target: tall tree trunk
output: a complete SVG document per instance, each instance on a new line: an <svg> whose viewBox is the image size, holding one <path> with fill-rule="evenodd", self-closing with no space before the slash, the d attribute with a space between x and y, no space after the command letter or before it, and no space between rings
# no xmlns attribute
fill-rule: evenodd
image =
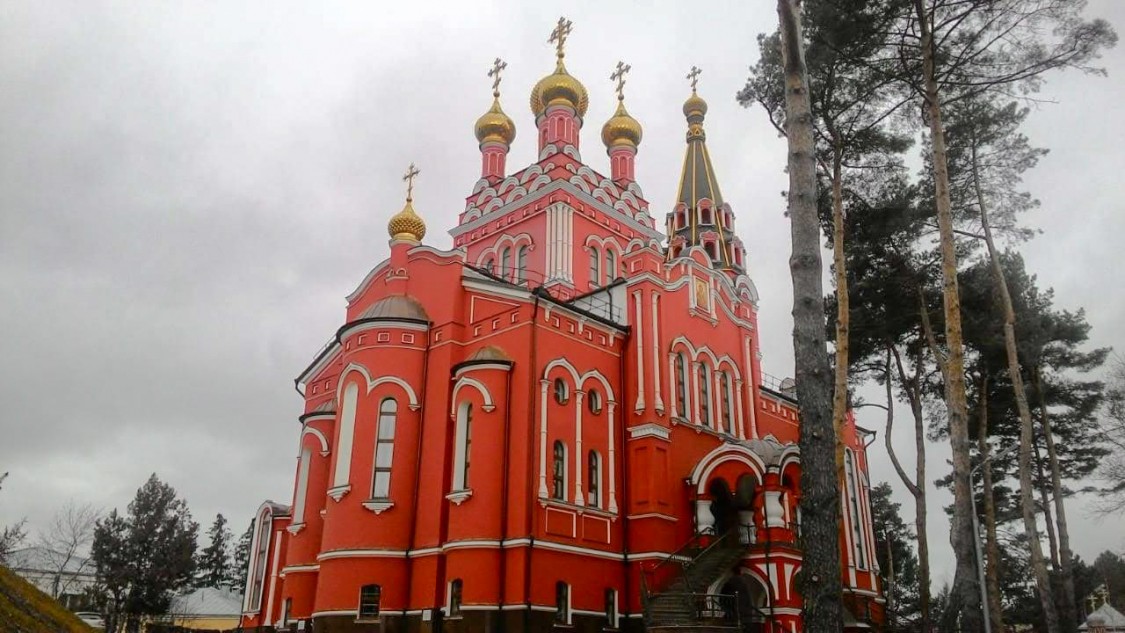
<svg viewBox="0 0 1125 633"><path fill-rule="evenodd" d="M1059 550L1063 584L1062 612L1060 616L1062 620L1062 628L1065 633L1072 633L1077 630L1078 616L1074 578L1073 553L1070 546L1060 467L1043 388L1040 367L1035 367L1032 374L1040 412L1040 419L1045 439L1051 473L1051 482L1054 493L1054 501L1058 528Z"/></svg>
<svg viewBox="0 0 1125 633"><path fill-rule="evenodd" d="M1032 568L1035 578L1048 633L1059 633L1059 620L1037 526L1033 495L1031 464L1034 438L1033 427L1019 362L1015 330L1015 313L998 252L995 246L988 218L987 204L982 191L979 175L976 142L971 143L973 181L980 211L983 231L996 284L1002 303L1004 316L1003 327L1009 375L1016 402L1020 420L1019 471L1021 506L1025 528L1029 541Z"/></svg>
<svg viewBox="0 0 1125 633"><path fill-rule="evenodd" d="M982 491L986 536L986 584L988 592L988 609L993 631L999 633L1004 631L1003 618L999 581L999 549L996 532L996 514L991 465L986 462L991 459L988 439L988 375L986 370L982 376L979 401L978 442L978 450L982 472Z"/></svg>
<svg viewBox="0 0 1125 633"><path fill-rule="evenodd" d="M802 535L802 577L800 589L803 597L805 629L808 633L837 633L843 629L841 567L839 543L838 483L834 460L835 445L831 401L832 378L828 360L822 278L823 271L820 250L820 227L817 206L814 142L799 0L777 0L785 87L789 178L788 207L791 223L792 251L790 265L793 287L794 344L797 394L801 409L801 420L799 441L802 463L801 487Z"/></svg>
<svg viewBox="0 0 1125 633"><path fill-rule="evenodd" d="M937 215L942 259L943 297L945 324L945 341L948 352L945 375L945 397L948 413L953 472L954 501L950 537L956 560L955 587L962 609L962 630L966 633L976 633L983 630L983 614L975 568L974 534L971 519L972 491L969 479L971 470L970 439L968 429L966 391L964 379L964 355L955 246L946 151L935 58L936 50L926 0L914 0L921 36L925 101L931 134Z"/></svg>
<svg viewBox="0 0 1125 633"><path fill-rule="evenodd" d="M1054 518L1052 509L1047 477L1044 469L1043 460L1037 442L1033 447L1033 458L1035 465L1038 485L1037 489L1040 500L1040 505L1043 509L1045 521L1045 527L1048 539L1047 561L1051 564L1051 569L1055 571L1060 570L1058 547L1058 541L1056 535Z"/></svg>
<svg viewBox="0 0 1125 633"><path fill-rule="evenodd" d="M901 385L908 398L914 420L916 472L913 482L907 475L899 462L891 441L891 432L893 417L889 415L885 441L889 455L897 473L915 499L915 526L918 550L919 604L922 631L929 631L931 614L930 603L930 568L928 552L926 481L925 436L925 424L922 406L919 370L916 369L912 379L908 379L900 356L896 347L889 345L889 353L893 354ZM921 349L919 349L916 367L921 365Z"/></svg>
<svg viewBox="0 0 1125 633"><path fill-rule="evenodd" d="M835 345L836 357L832 411L836 443L835 456L838 480L843 486L845 481L845 448L843 430L847 413L848 393L849 333L849 296L844 248L845 237L842 192L842 149L840 140L833 131L832 193L833 215L833 262L837 299L837 313L835 332ZM840 501L840 515L844 516L845 503L841 494Z"/></svg>

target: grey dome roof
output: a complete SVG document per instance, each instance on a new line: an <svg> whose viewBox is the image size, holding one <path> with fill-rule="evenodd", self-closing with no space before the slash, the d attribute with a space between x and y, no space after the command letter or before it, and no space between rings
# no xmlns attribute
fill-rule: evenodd
<svg viewBox="0 0 1125 633"><path fill-rule="evenodd" d="M510 361L511 359L502 348L490 345L481 348L474 353L468 360L473 361L482 361L486 360L497 361Z"/></svg>
<svg viewBox="0 0 1125 633"><path fill-rule="evenodd" d="M428 321L428 316L423 306L414 297L407 295L393 295L380 300L373 304L359 316L359 319L380 318L414 319Z"/></svg>

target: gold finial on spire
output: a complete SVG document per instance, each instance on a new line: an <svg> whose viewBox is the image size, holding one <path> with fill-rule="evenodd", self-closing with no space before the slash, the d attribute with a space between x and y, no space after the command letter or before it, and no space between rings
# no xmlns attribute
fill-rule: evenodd
<svg viewBox="0 0 1125 633"><path fill-rule="evenodd" d="M623 101L623 88L626 82L625 76L631 69L631 65L627 65L622 60L617 63L616 69L610 76L611 80L616 81L616 92L619 101Z"/></svg>
<svg viewBox="0 0 1125 633"><path fill-rule="evenodd" d="M421 217L417 215L412 205L412 194L414 178L421 173L412 161L402 179L407 183L407 191L406 202L402 210L391 218L388 224L388 231L393 240L407 241L420 243L426 232L426 226Z"/></svg>
<svg viewBox="0 0 1125 633"><path fill-rule="evenodd" d="M501 58L497 57L494 62L493 67L489 70L487 76L493 78L493 97L500 97L499 87L501 80L501 72L507 67L507 63L502 60Z"/></svg>
<svg viewBox="0 0 1125 633"><path fill-rule="evenodd" d="M411 162L402 179L403 181L408 183L406 201L411 202L412 200L412 194L414 178L420 174L420 170L418 170L413 162Z"/></svg>
<svg viewBox="0 0 1125 633"><path fill-rule="evenodd" d="M690 80L692 91L694 94L697 89L698 77L703 71L697 67L693 65L690 72L685 77Z"/></svg>
<svg viewBox="0 0 1125 633"><path fill-rule="evenodd" d="M565 56L565 43L567 38L572 31L572 22L561 15L557 24L547 41L556 45L557 53L557 57L561 59Z"/></svg>

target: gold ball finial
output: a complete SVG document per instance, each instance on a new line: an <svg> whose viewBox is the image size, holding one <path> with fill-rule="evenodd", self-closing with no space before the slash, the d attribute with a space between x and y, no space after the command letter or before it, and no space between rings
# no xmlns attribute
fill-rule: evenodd
<svg viewBox="0 0 1125 633"><path fill-rule="evenodd" d="M602 139L607 148L618 146L630 146L634 148L640 144L643 133L640 123L630 115L625 108L624 103L623 89L625 84L625 75L631 70L631 66L619 61L615 70L609 78L617 83L616 89L618 100L618 106L614 114L604 125L602 131Z"/></svg>
<svg viewBox="0 0 1125 633"><path fill-rule="evenodd" d="M402 179L407 183L407 191L406 202L402 210L391 218L388 223L388 232L392 239L420 243L426 232L426 227L424 221L415 211L412 205L412 194L414 178L421 173L412 162Z"/></svg>
<svg viewBox="0 0 1125 633"><path fill-rule="evenodd" d="M555 71L540 80L533 88L530 98L530 107L536 118L552 105L565 105L575 110L579 117L583 117L588 109L589 101L588 92L582 83L568 73L563 62L565 55L565 43L572 30L572 23L564 17L561 17L547 42L556 44L557 63Z"/></svg>
<svg viewBox="0 0 1125 633"><path fill-rule="evenodd" d="M698 77L703 71L694 65L691 70L686 77L691 83L692 93L683 105L683 113L691 123L702 123L703 119L707 112L707 102L697 95ZM698 118L694 122L692 118Z"/></svg>
<svg viewBox="0 0 1125 633"><path fill-rule="evenodd" d="M494 100L491 108L476 121L475 128L475 135L479 143L492 142L500 142L506 145L510 146L516 135L515 123L503 112L499 102L501 73L508 65L502 59L496 58L488 76L493 78L493 92Z"/></svg>

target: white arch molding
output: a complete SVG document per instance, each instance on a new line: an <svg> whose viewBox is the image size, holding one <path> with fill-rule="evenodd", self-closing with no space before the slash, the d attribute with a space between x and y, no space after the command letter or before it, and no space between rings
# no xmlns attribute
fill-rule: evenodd
<svg viewBox="0 0 1125 633"><path fill-rule="evenodd" d="M450 413L451 418L456 416L459 403L458 398L458 394L462 387L471 387L476 390L481 394L483 401L482 410L487 413L492 412L495 408L494 402L491 393L484 384L477 380L463 375L455 384L451 395L452 405Z"/></svg>
<svg viewBox="0 0 1125 633"><path fill-rule="evenodd" d="M306 424L304 427L299 440L299 449L300 451L300 446L303 442L306 435L311 435L318 439L321 448L320 453L321 456L327 456L329 453L329 445L326 436L319 430Z"/></svg>
<svg viewBox="0 0 1125 633"><path fill-rule="evenodd" d="M763 458L747 447L735 444L723 444L714 449L700 460L692 471L690 481L695 486L698 494L706 494L706 485L711 475L717 467L725 463L732 461L748 465L757 477L760 485L764 479L764 475L767 469Z"/></svg>
<svg viewBox="0 0 1125 633"><path fill-rule="evenodd" d="M374 388L383 384L391 383L401 387L407 396L409 408L413 411L419 410L420 406L419 400L413 388L404 380L398 376L386 375L372 380L370 372L365 366L352 361L341 373L337 389L337 400L339 401L348 373L352 371L360 373L366 381L366 393L370 393Z"/></svg>

